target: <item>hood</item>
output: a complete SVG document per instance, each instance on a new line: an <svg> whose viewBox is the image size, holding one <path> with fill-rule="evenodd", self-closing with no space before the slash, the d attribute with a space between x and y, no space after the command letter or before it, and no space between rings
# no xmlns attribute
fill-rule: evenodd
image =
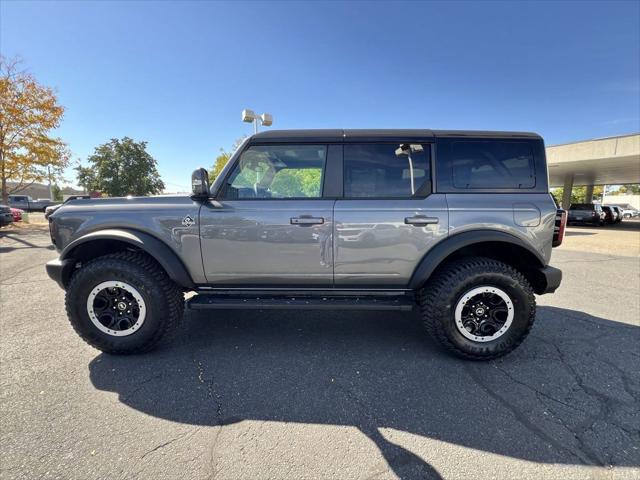
<svg viewBox="0 0 640 480"><path fill-rule="evenodd" d="M141 197L119 197L87 199L75 199L67 202L56 207L52 216L58 216L64 213L77 212L108 211L124 211L154 209L159 209L180 206L193 205L194 200L186 195L173 195Z"/></svg>

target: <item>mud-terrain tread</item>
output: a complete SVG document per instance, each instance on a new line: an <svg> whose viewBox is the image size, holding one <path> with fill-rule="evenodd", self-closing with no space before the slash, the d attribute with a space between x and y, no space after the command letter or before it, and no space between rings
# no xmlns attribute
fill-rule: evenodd
<svg viewBox="0 0 640 480"><path fill-rule="evenodd" d="M428 334L448 350L457 355L466 359L483 361L496 359L509 353L519 346L528 335L533 326L536 312L536 303L532 287L526 278L521 273L505 263L487 257L465 257L453 261L437 271L424 287L418 291L417 298L424 328ZM447 305L448 300L453 303L456 299L449 298L454 288L471 275L484 273L497 273L505 275L516 281L525 292L528 299L529 308L528 323L526 329L521 336L506 349L491 355L480 355L467 352L461 349L451 341L444 327L444 323L452 320L452 308Z"/></svg>
<svg viewBox="0 0 640 480"><path fill-rule="evenodd" d="M184 296L182 290L171 280L163 269L152 258L147 255L135 252L125 251L98 257L89 261L78 271L73 275L68 286L65 301L67 315L74 330L84 341L93 347L111 354L136 354L146 352L152 349L161 341L168 341L175 335L182 320L184 308ZM122 349L115 346L105 345L104 339L94 336L85 334L78 326L78 322L83 320L76 319L73 310L72 302L77 300L69 293L77 291L78 284L82 282L85 276L103 267L107 261L112 268L114 262L120 262L123 269L127 269L134 265L142 269L150 277L151 281L160 287L163 291L168 307L163 317L162 325L155 333L151 339L138 347L130 349Z"/></svg>

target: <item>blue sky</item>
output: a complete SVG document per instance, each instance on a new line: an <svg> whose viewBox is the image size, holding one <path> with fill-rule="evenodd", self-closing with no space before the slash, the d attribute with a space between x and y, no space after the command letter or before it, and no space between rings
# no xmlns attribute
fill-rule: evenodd
<svg viewBox="0 0 640 480"><path fill-rule="evenodd" d="M221 146L228 149L236 138L252 132L252 126L239 121L243 107L274 114L274 128L427 128L524 130L540 132L548 144L640 131L640 2L513 2L509 3L291 2L222 3L212 2L2 2L0 6L0 50L5 57L21 56L25 65L42 83L55 87L67 111L59 133L77 158L85 159L97 145L122 135L149 142L148 149L157 160L168 191L187 190L192 168L211 165Z"/></svg>

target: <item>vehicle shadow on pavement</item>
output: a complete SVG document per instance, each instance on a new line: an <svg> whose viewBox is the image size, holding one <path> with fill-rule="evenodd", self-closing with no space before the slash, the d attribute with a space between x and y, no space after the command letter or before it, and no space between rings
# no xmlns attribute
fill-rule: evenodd
<svg viewBox="0 0 640 480"><path fill-rule="evenodd" d="M584 313L552 307L539 307L536 325L523 345L506 358L482 364L455 359L423 336L416 314L358 312L224 311L186 315L186 325L173 343L155 352L138 356L98 355L89 365L90 379L97 389L118 393L120 402L145 414L187 424L212 426L233 424L247 420L355 426L376 445L395 474L401 478L441 478L423 450L420 455L389 440L389 428L485 452L542 463L608 466L640 466L639 434L640 430L640 327L599 318Z"/></svg>
<svg viewBox="0 0 640 480"><path fill-rule="evenodd" d="M595 232L578 231L572 230L568 230L565 232L565 236L590 236L598 234Z"/></svg>
<svg viewBox="0 0 640 480"><path fill-rule="evenodd" d="M31 248L54 250L55 248L52 244L48 243L48 244L35 243L27 239L31 236L35 237L37 241L41 241L41 231L36 230L29 232L12 230L10 231L0 231L0 238L3 242L0 246L0 252L8 252L10 251ZM4 242L12 242L8 245L4 244Z"/></svg>

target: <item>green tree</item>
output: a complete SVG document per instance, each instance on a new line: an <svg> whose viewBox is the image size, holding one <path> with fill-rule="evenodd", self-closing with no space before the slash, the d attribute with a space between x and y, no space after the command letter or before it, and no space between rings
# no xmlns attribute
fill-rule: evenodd
<svg viewBox="0 0 640 480"><path fill-rule="evenodd" d="M636 195L640 194L640 185L638 184L629 184L625 185L622 185L618 191L612 193L615 195L618 194L624 195L628 195L631 194Z"/></svg>
<svg viewBox="0 0 640 480"><path fill-rule="evenodd" d="M78 184L88 191L100 191L110 196L121 196L132 195L141 196L161 193L165 186L157 170L157 161L146 151L147 141L136 142L127 136L120 140L113 139L95 149L95 153L88 158L89 167L84 167L80 165L76 168Z"/></svg>
<svg viewBox="0 0 640 480"><path fill-rule="evenodd" d="M91 167L84 167L79 163L75 168L76 172L77 184L83 188L87 193L96 190L97 184L95 173Z"/></svg>
<svg viewBox="0 0 640 480"><path fill-rule="evenodd" d="M222 148L220 148L220 153L215 159L212 167L208 171L209 175L209 179L211 183L215 180L220 173L231 157L244 141L246 138L246 136L238 139L234 142L230 151L226 151Z"/></svg>
<svg viewBox="0 0 640 480"><path fill-rule="evenodd" d="M577 203L592 203L593 199L586 199L586 186L576 186L572 188L571 201L572 204ZM593 198L599 201L602 197L603 187L599 185L595 185L593 189ZM563 186L553 190L552 192L557 201L561 204L564 192Z"/></svg>
<svg viewBox="0 0 640 480"><path fill-rule="evenodd" d="M279 196L288 197L308 197L312 198L320 196L321 176L321 169L317 168L309 168L307 169L285 169L281 170L275 175L270 187L273 192L277 192Z"/></svg>
<svg viewBox="0 0 640 480"><path fill-rule="evenodd" d="M52 191L53 196L52 200L57 201L62 201L63 197L62 192L60 188L57 184L53 184L51 189Z"/></svg>
<svg viewBox="0 0 640 480"><path fill-rule="evenodd" d="M211 183L215 180L229 160L231 156L231 154L225 151L221 148L220 153L216 158L212 167L208 172L209 174L209 179Z"/></svg>

